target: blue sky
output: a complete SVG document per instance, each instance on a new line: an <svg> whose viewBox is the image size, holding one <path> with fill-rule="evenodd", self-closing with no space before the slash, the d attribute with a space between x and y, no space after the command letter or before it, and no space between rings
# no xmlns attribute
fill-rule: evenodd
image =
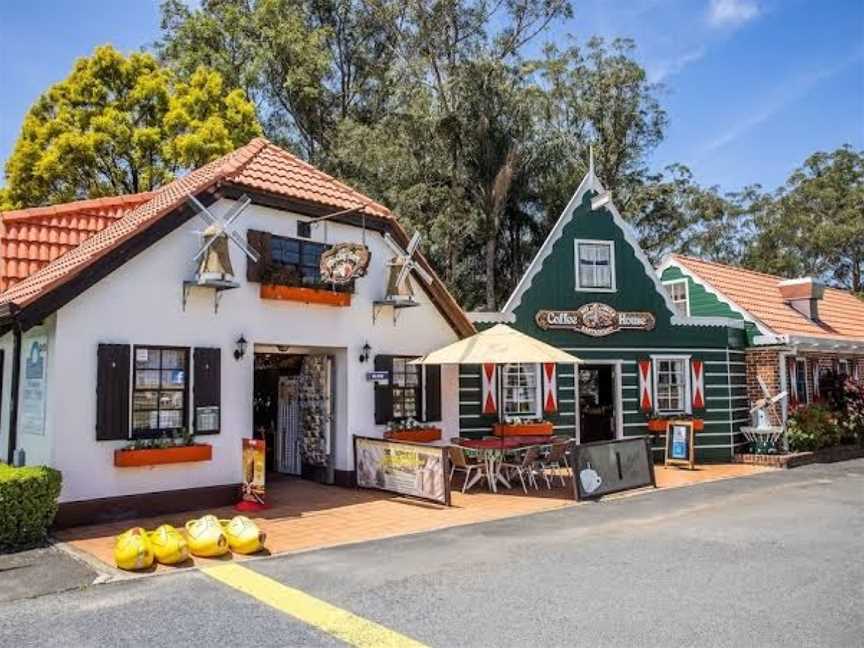
<svg viewBox="0 0 864 648"><path fill-rule="evenodd" d="M814 150L830 150L846 142L864 150L864 2L858 0L573 0L575 17L546 37L562 44L571 36L582 41L595 34L607 37L630 36L638 43L637 57L653 79L665 85L661 100L671 119L666 138L650 160L655 168L679 161L691 167L700 183L732 191L752 182L774 189ZM27 109L44 89L67 75L75 58L90 53L96 45L109 42L124 51L136 49L158 37L159 20L157 0L8 0L0 3L0 160L6 162Z"/></svg>

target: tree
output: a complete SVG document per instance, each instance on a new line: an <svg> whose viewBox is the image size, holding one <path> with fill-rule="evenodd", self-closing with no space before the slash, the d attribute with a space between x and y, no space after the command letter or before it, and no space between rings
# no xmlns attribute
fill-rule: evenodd
<svg viewBox="0 0 864 648"><path fill-rule="evenodd" d="M864 292L864 151L857 151L847 145L829 153L817 152L807 158L802 167L793 172L784 186L772 195L755 195L750 208L758 234L743 259L746 265L755 269L792 277L810 275L825 278L831 283L858 293Z"/></svg>
<svg viewBox="0 0 864 648"><path fill-rule="evenodd" d="M97 48L92 56L78 59L69 77L48 89L27 112L19 138L6 165L6 185L3 202L9 207L31 206L86 198L151 190L172 179L178 172L202 165L245 143L261 132L252 105L241 90L227 90L219 73L199 67L183 82L148 54L136 53L126 57L108 45Z"/></svg>

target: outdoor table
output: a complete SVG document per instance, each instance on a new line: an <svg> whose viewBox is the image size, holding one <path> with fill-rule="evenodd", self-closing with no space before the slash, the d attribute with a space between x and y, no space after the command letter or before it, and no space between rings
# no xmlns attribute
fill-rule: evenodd
<svg viewBox="0 0 864 648"><path fill-rule="evenodd" d="M509 481L505 478L500 469L504 453L509 450L536 445L550 445L554 443L554 439L547 436L533 436L529 437L506 437L483 439L471 439L460 441L459 446L476 451L481 455L486 466L491 490L497 494L497 482L501 482L507 489L511 488ZM480 478L479 473L467 487L471 488Z"/></svg>

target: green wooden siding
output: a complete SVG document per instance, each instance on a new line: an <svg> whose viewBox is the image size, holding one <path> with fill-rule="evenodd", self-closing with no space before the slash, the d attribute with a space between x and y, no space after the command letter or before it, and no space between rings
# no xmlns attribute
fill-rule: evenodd
<svg viewBox="0 0 864 648"><path fill-rule="evenodd" d="M684 326L671 324L672 313L653 279L606 209L591 211L589 195L585 195L540 268L515 310L515 328L573 354L588 363L594 360L621 361L621 406L624 437L647 434L646 416L639 408L638 359L658 354L679 354L701 359L705 362L705 430L696 434L697 460L702 461L729 460L735 447L745 443L739 429L748 419L744 354L747 337L743 330L718 326ZM656 326L653 331L623 331L597 338L571 331L543 330L535 324L535 314L542 309L574 310L591 302L605 303L620 311L647 311L655 314ZM617 292L576 292L575 287L575 239L614 240ZM465 367L460 371L460 435L472 437L488 435L497 417L480 414L482 384L479 367ZM576 422L575 381L573 366L558 365L558 392L559 412L551 419L558 433L573 434ZM655 459L663 460L664 438L660 434L654 439ZM732 317L731 312L714 314Z"/></svg>

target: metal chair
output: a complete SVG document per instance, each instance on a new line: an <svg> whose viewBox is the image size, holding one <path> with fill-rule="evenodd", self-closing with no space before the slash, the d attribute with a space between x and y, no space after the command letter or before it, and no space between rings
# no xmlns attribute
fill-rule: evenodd
<svg viewBox="0 0 864 648"><path fill-rule="evenodd" d="M527 475L529 485L533 486L536 491L538 487L535 477L535 469L538 465L539 459L539 450L537 446L529 446L525 448L521 458L518 462L504 462L499 465L501 469L508 471L510 478L514 474L518 475L524 493L527 494L527 490L525 476Z"/></svg>
<svg viewBox="0 0 864 648"><path fill-rule="evenodd" d="M541 470L543 476L547 484L547 488L551 488L551 481L554 481L556 474L554 470L562 470L567 466L566 457L566 452L570 443L555 443L551 448L548 454L540 460ZM559 472L557 475L560 481L562 486L566 485L563 475ZM552 480L549 479L551 474Z"/></svg>
<svg viewBox="0 0 864 648"><path fill-rule="evenodd" d="M448 446L449 455L451 463L451 469L449 478L451 483L455 473L457 470L465 473L462 491L464 494L467 488L481 479L485 479L489 481L487 466L485 462L471 462L467 459L463 448L456 446ZM474 480L470 480L473 474Z"/></svg>

